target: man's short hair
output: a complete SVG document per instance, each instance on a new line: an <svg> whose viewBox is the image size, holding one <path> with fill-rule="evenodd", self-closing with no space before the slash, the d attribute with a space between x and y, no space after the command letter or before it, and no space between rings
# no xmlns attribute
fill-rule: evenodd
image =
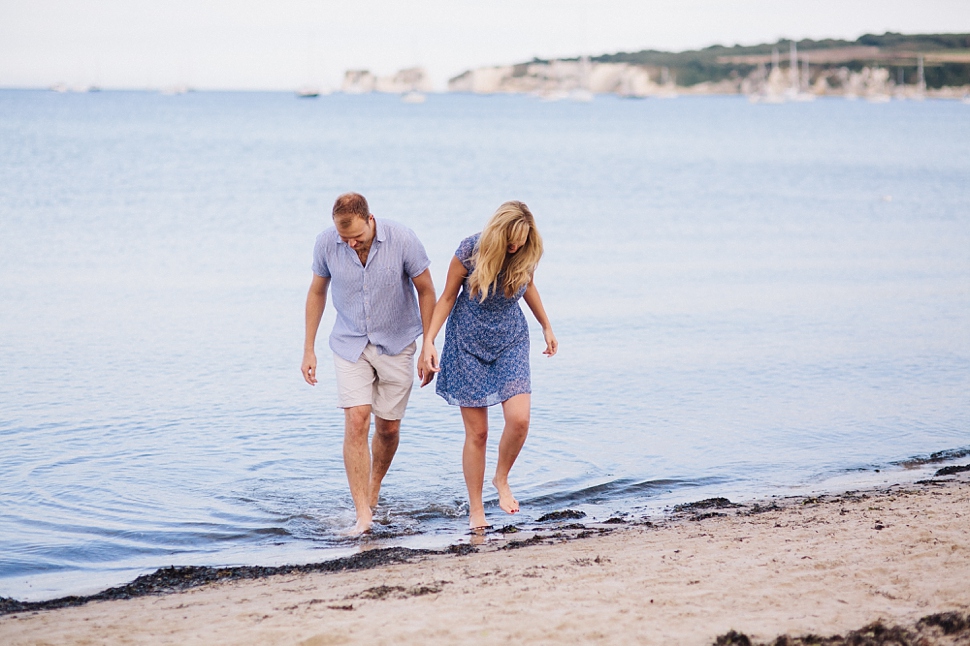
<svg viewBox="0 0 970 646"><path fill-rule="evenodd" d="M333 207L332 214L333 219L347 222L354 216L367 220L370 216L369 206L366 200L361 194L350 192L339 196L336 200Z"/></svg>

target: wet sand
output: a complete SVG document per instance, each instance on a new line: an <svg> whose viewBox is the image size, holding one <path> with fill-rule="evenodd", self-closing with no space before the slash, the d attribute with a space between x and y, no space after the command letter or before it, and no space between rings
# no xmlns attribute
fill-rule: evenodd
<svg viewBox="0 0 970 646"><path fill-rule="evenodd" d="M97 601L77 599L44 605L0 601L0 644L176 643L181 644L412 644L598 643L694 644L803 643L794 638L809 635L853 637L853 643L970 644L970 472L957 470L922 482L830 496L777 499L738 507L721 498L683 507L660 522L619 522L586 526L571 518L552 519L517 533L494 533L484 545L434 552L395 549L370 551L341 561L296 568L165 569Z"/></svg>

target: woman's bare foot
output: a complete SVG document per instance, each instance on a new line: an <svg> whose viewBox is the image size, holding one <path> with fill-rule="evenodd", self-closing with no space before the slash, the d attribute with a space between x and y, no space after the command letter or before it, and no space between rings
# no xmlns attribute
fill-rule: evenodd
<svg viewBox="0 0 970 646"><path fill-rule="evenodd" d="M500 508L509 514L516 514L519 510L519 504L513 495L508 485L507 481L499 481L497 477L492 479L492 483L496 488L499 495L499 502Z"/></svg>
<svg viewBox="0 0 970 646"><path fill-rule="evenodd" d="M484 510L472 512L469 517L469 526L471 530L485 529L489 527Z"/></svg>
<svg viewBox="0 0 970 646"><path fill-rule="evenodd" d="M484 545L488 542L488 538L486 534L486 529L482 528L484 529L473 530L469 539L469 544L473 546L477 546Z"/></svg>

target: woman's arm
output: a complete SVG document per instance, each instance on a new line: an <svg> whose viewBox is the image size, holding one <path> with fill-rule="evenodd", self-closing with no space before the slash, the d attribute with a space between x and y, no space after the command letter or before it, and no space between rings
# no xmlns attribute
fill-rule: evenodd
<svg viewBox="0 0 970 646"><path fill-rule="evenodd" d="M434 342L441 328L452 311L461 287L467 275L467 270L457 256L453 256L450 263L444 288L442 293L435 305L430 324L425 329L419 366L428 374L440 371L437 352Z"/></svg>
<svg viewBox="0 0 970 646"><path fill-rule="evenodd" d="M558 342L552 330L551 324L542 304L541 299L533 278L530 282L523 297L542 329L546 347L543 354L551 357L556 354L558 347Z"/></svg>

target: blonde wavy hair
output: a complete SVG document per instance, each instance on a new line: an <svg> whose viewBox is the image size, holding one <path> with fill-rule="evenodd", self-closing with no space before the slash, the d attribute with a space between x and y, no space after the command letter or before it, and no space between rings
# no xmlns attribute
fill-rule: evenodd
<svg viewBox="0 0 970 646"><path fill-rule="evenodd" d="M507 298L511 298L522 287L529 284L543 252L542 240L535 223L534 217L526 205L519 201L510 201L501 205L485 225L471 258L474 268L468 280L471 295L480 297L483 302L490 294L497 293L501 288ZM514 254L508 254L507 249L510 244L517 243L524 238L525 242Z"/></svg>

